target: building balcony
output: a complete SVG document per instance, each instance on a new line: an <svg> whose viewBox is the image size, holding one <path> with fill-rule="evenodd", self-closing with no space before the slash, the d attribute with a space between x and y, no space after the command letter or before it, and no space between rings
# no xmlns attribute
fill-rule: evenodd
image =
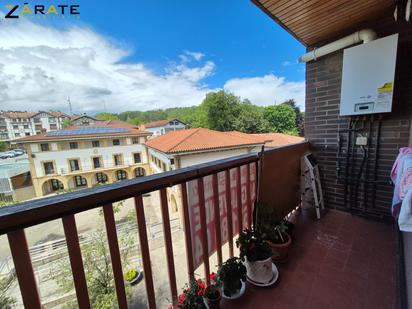
<svg viewBox="0 0 412 309"><path fill-rule="evenodd" d="M392 224L366 220L343 212L325 210L319 221L312 210L300 210L300 163L302 155L308 151L308 143L301 143L264 152L263 158L255 153L149 176L126 180L110 185L40 199L0 209L0 234L7 234L12 258L12 273L16 274L21 297L19 305L28 308L52 307L52 302L44 297L45 292L50 286L42 287L45 281L39 278L41 272L37 267L43 259L38 259L27 239L36 226L61 220L64 236L57 246L68 255L70 272L66 280L74 280L73 292L61 296L54 304L63 304L68 300L77 302L79 308L89 308L96 296L91 295L84 250L85 234L79 232L78 225L87 212L94 210L102 210L110 264L117 304L118 308L166 308L169 302L176 301L184 283L195 277L204 277L226 258L237 254L234 240L239 231L253 224L252 215L257 196L283 216L287 216L296 223L292 246L287 263L277 265L280 273L279 279L274 286L266 288L255 287L248 283L245 295L237 301L222 300L221 308L273 308L282 306L286 308L393 308L395 304L395 258L396 252L395 229ZM127 297L130 286L124 283L125 269L122 258L124 247L120 244L124 221L117 220L113 205L122 200L127 200L131 203L135 222L127 228L127 233L138 237L135 263L139 264L144 273L144 281L136 287L131 287L132 297ZM171 210L167 187L180 187L179 212ZM196 254L200 251L192 244L198 244L207 253L209 247L217 247L208 254ZM198 207L199 212L194 223L192 215L193 207ZM44 253L46 249L35 249ZM154 221L157 216L161 222ZM155 199L159 207L155 208Z"/></svg>

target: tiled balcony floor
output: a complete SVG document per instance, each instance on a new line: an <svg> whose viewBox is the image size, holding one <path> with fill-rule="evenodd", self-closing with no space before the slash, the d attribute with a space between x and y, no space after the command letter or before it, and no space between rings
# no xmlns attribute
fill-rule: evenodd
<svg viewBox="0 0 412 309"><path fill-rule="evenodd" d="M322 217L320 221L316 221L312 212L303 210L296 213L296 225L292 247L290 253L289 262L283 265L278 265L280 276L278 281L274 286L267 288L257 288L248 283L246 293L241 298L235 301L222 301L221 307L225 309L232 308L314 308L318 309L327 308L395 308L395 230L393 225L371 221L344 213L330 210Z"/></svg>

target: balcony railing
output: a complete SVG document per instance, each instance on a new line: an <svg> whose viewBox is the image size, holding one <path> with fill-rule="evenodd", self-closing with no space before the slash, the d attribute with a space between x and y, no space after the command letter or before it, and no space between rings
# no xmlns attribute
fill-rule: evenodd
<svg viewBox="0 0 412 309"><path fill-rule="evenodd" d="M205 196L205 177L210 175L214 213L216 249L219 265L222 261L222 238L220 222L220 206L218 173L224 176L225 202L227 208L229 255L233 257L233 236L247 226L251 226L254 198L257 192L250 192L258 188L269 191L258 193L264 199L276 197L277 201L288 200L280 211L286 213L296 206L297 200L288 196L289 191L294 197L298 192L300 157L307 148L307 142L265 152L261 181L267 182L260 185L251 186L251 174L256 179L261 162L258 154L254 153L144 177L127 180L107 186L103 186L32 201L0 209L0 235L7 235L24 306L28 308L38 309L42 307L25 233L25 228L60 218L63 224L78 304L80 308L90 308L90 303L75 217L75 214L89 210L102 207L107 235L116 292L119 308L128 308L114 214L112 203L129 198L134 198L140 249L143 266L148 304L149 308L156 308L155 294L150 257L143 199L144 194L159 190L168 275L170 293L174 302L178 298L167 194L167 187L180 186L181 191L185 240L187 250L187 259L188 279L194 278L195 265L192 244L191 224L189 214L189 195L197 195L200 218L200 233L202 252L201 260L206 274L210 273ZM231 170L235 171L236 190L231 185ZM245 191L241 185L242 181L241 168L245 171ZM189 182L195 182L198 189L190 192ZM237 211L236 217L232 219L232 206L243 211ZM246 196L246 214L242 203L242 195ZM236 220L240 223L235 231L232 223Z"/></svg>

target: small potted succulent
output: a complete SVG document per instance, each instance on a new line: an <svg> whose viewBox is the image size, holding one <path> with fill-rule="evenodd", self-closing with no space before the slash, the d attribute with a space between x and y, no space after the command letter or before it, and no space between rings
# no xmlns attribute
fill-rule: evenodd
<svg viewBox="0 0 412 309"><path fill-rule="evenodd" d="M188 285L186 287L183 292L179 295L177 303L177 308L186 309L202 309L206 308L203 298L205 292L206 286L203 281L199 279L200 280L194 280Z"/></svg>
<svg viewBox="0 0 412 309"><path fill-rule="evenodd" d="M127 283L131 285L138 283L142 279L143 273L144 272L137 270L139 269L131 268L125 273L124 277Z"/></svg>
<svg viewBox="0 0 412 309"><path fill-rule="evenodd" d="M285 220L281 220L278 224L261 224L260 229L262 234L262 238L269 244L273 251L272 260L275 262L283 262L287 261L288 256L289 248L292 242L292 237L291 239L290 232L293 224Z"/></svg>
<svg viewBox="0 0 412 309"><path fill-rule="evenodd" d="M263 239L258 231L246 229L240 233L239 237L236 241L236 244L240 251L240 257L245 263L248 278L256 283L263 284L270 282L273 278L274 275L272 269L272 249Z"/></svg>
<svg viewBox="0 0 412 309"><path fill-rule="evenodd" d="M206 287L206 288L204 292L204 298L208 308L211 309L218 309L220 304L221 296L220 288L219 286L220 282L218 277L216 273L213 273L209 275L210 281L210 285Z"/></svg>
<svg viewBox="0 0 412 309"><path fill-rule="evenodd" d="M246 276L246 268L240 259L236 257L230 258L219 267L217 275L218 281L222 288L222 294L223 298L232 299L236 299L240 297L244 294L246 286L245 284Z"/></svg>

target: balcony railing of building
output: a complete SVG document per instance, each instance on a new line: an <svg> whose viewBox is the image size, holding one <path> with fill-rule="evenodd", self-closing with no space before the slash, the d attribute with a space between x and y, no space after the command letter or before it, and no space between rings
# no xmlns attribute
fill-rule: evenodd
<svg viewBox="0 0 412 309"><path fill-rule="evenodd" d="M203 250L202 261L206 275L210 272L207 229L204 178L209 175L212 180L216 246L218 262L222 264L222 239L219 209L222 205L219 198L218 173L223 173L228 222L227 227L229 250L229 255L233 257L233 237L244 228L252 225L253 201L250 196L258 196L252 190L259 188L259 199L271 203L271 207L279 207L279 212L285 215L298 205L299 194L300 158L309 146L307 142L265 151L263 162L257 153L249 154L139 178L127 180L110 185L98 187L18 204L0 209L0 235L7 234L24 307L34 309L41 309L42 305L29 251L25 229L32 226L61 218L65 235L78 304L80 308L90 308L90 303L75 217L74 215L95 208L103 208L103 212L119 309L128 307L126 295L115 220L112 203L129 198L134 198L140 249L144 273L148 307L156 308L155 294L150 257L143 199L144 194L159 190L169 284L170 293L174 302L178 297L167 193L167 187L180 186L182 199L184 229L187 257L188 279L194 278L195 267L194 263L189 214L188 193L197 195L200 214L201 245ZM241 170L242 166L245 171L246 183L245 191L241 186L236 185L234 197L232 192L230 170L236 170L236 183L241 185ZM236 201L238 210L242 208L242 194L246 195L247 213L247 221L244 217L243 211L237 211L236 218L232 218L232 202ZM251 186L251 174L260 174L259 185ZM188 192L190 180L197 183L198 192ZM232 223L235 219L241 223L235 232Z"/></svg>

